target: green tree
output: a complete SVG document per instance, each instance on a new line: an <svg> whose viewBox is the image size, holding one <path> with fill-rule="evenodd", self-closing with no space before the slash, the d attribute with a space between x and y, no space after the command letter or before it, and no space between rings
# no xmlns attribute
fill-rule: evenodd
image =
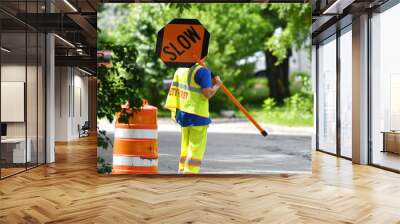
<svg viewBox="0 0 400 224"><path fill-rule="evenodd" d="M206 62L213 72L221 76L222 80L228 88L232 90L239 100L243 101L241 90L247 91L243 87L246 80L252 77L254 69L254 64L239 64L238 62L243 59L250 56L264 48L266 33L273 33L274 27L261 16L262 10L266 8L267 4L191 4L190 8L184 11L182 17L198 18L211 34L209 52ZM215 111L222 109L233 109L234 105L229 101L225 95L219 93L211 102L211 109Z"/></svg>
<svg viewBox="0 0 400 224"><path fill-rule="evenodd" d="M155 48L157 32L171 20L178 17L199 19L211 34L209 53L206 62L213 72L222 76L223 82L239 97L241 87L253 74L255 64L249 63L238 64L239 61L260 51L265 52L269 85L271 97L275 98L277 102L283 102L283 98L289 96L288 67L288 59L293 43L300 47L308 37L311 21L311 10L308 4L184 4L174 4L107 4L99 14L99 25L103 32L99 35L106 37L117 45L122 46L126 44L134 46L131 52L136 52L135 64L142 71L140 79L142 83L140 93L148 99L154 106L161 106L167 93L162 87L162 79L172 79L175 69L167 68L155 53ZM223 94L218 94L211 102L211 110L215 111L234 107Z"/></svg>
<svg viewBox="0 0 400 224"><path fill-rule="evenodd" d="M258 51L263 51L265 55L265 61L267 69L265 73L268 80L270 97L274 98L278 104L282 104L285 98L290 96L289 85L289 59L293 46L300 48L306 43L310 33L311 19L311 7L307 4L188 4L183 7L179 8L183 13L183 17L191 17L198 18L209 31L211 35L210 51L208 61L211 68L218 71L224 77L223 79L231 88L236 89L238 84L243 83L245 79L248 79L252 71L253 67L248 65L238 66L237 62L242 59L251 55Z"/></svg>
<svg viewBox="0 0 400 224"><path fill-rule="evenodd" d="M98 50L111 50L113 53L111 60L113 66L109 67L102 66L98 68L97 74L97 118L106 118L111 122L114 118L115 113L121 111L121 105L129 102L130 107L137 109L142 105L143 89L142 90L143 82L144 70L138 66L136 62L137 56L136 46L132 43L128 43L124 45L115 44L115 41L110 37L103 35L99 35L98 42Z"/></svg>
<svg viewBox="0 0 400 224"><path fill-rule="evenodd" d="M98 70L98 118L106 117L111 121L115 113L121 110L121 105L128 101L133 108L139 108L143 99L147 99L153 105L159 106L165 97L166 91L162 91L162 79L166 78L172 73L173 75L173 69L167 68L158 58L154 51L154 44L156 40L157 29L155 24L161 24L165 21L158 21L153 18L162 18L160 14L164 6L156 7L149 5L127 4L103 4L99 9L99 18L98 45L98 50L109 50L113 51L112 64L112 68L100 67Z"/></svg>
<svg viewBox="0 0 400 224"><path fill-rule="evenodd" d="M309 40L311 21L311 7L307 4L270 4L263 12L263 17L271 23L276 28L273 34L268 34L265 43L265 48L264 52L266 61L267 72L265 73L269 81L270 97L276 100L278 104L284 104L284 99L290 96L289 83L289 57L291 56L293 46L300 48L305 44L308 49L307 44ZM280 32L275 31L280 30Z"/></svg>
<svg viewBox="0 0 400 224"><path fill-rule="evenodd" d="M130 42L137 43L137 47L138 55L137 62L145 72L144 76L142 77L144 81L142 88L144 94L151 104L157 106L161 106L166 97L167 91L163 89L163 79L172 79L175 69L167 67L165 65L159 58L155 51L155 45L157 38L157 34L161 24L166 24L169 20L163 16L168 10L168 6L164 5L148 5L128 4L123 4L118 10L124 10L129 12L123 20L124 22L119 25L114 36L118 36L118 42L122 44Z"/></svg>

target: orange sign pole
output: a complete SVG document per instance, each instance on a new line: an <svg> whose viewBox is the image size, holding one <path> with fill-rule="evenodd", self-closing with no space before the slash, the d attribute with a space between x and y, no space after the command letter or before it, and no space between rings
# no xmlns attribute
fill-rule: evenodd
<svg viewBox="0 0 400 224"><path fill-rule="evenodd" d="M252 122L254 126L258 129L263 136L267 136L268 134L258 123L249 113L241 104L233 95L230 91L230 90L225 87L223 83L220 87L225 94L238 108L248 119L248 120ZM206 64L204 63L200 60L198 60L198 63L203 66L206 67Z"/></svg>

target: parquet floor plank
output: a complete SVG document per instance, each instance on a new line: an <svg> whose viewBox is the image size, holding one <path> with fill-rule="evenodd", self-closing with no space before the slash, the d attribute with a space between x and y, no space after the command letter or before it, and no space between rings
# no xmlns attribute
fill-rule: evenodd
<svg viewBox="0 0 400 224"><path fill-rule="evenodd" d="M313 152L313 175L223 175L190 176L179 177L175 175L137 176L104 176L96 174L96 145L95 138L84 138L84 139L66 144L56 144L56 163L42 166L0 181L0 223L175 223L325 223L400 223L400 175L372 167L355 165L348 161L317 152Z"/></svg>

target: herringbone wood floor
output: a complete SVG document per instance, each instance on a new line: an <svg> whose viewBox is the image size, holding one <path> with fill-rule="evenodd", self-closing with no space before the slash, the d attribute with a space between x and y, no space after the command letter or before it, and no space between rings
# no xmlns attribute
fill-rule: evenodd
<svg viewBox="0 0 400 224"><path fill-rule="evenodd" d="M187 176L183 177L169 176L148 177L144 176L99 176L95 171L96 151L94 138L87 138L81 141L57 145L57 163L40 167L7 179L0 181L0 223L175 223L326 223L400 223L400 175L371 167L354 165L347 161L317 152L313 154L313 175L277 175L255 176L242 175L230 176Z"/></svg>

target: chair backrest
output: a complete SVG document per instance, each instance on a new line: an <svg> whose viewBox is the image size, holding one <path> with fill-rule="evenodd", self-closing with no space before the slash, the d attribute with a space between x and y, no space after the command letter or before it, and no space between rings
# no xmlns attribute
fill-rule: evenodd
<svg viewBox="0 0 400 224"><path fill-rule="evenodd" d="M86 129L84 128L89 129L90 128L90 124L89 121L85 121L84 126L83 124L82 129Z"/></svg>

